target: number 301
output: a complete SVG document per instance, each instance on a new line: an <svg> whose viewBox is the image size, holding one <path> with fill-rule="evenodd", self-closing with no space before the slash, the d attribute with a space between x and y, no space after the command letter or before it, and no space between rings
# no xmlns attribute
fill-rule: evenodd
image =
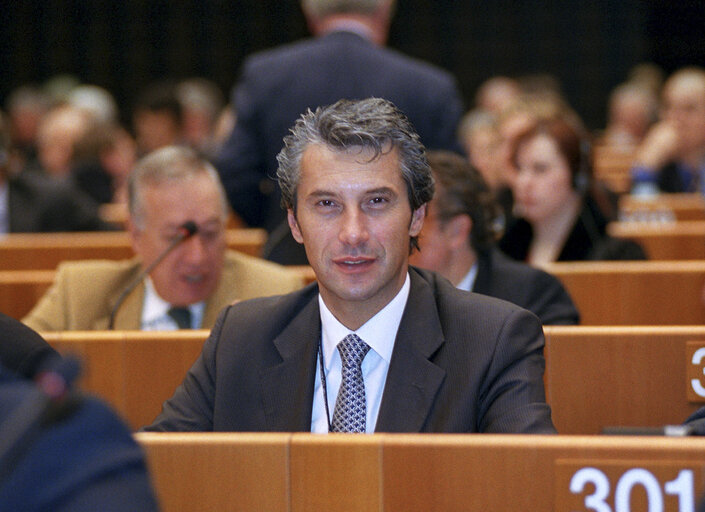
<svg viewBox="0 0 705 512"><path fill-rule="evenodd" d="M615 488L614 503L614 512L626 512L631 512L631 494L634 486L642 486L646 492L648 507L647 512L664 512L664 498L659 481L651 472L641 468L635 468L627 471L620 477ZM613 512L612 508L606 501L610 493L610 483L608 477L600 470L593 467L579 469L570 480L570 491L574 494L580 494L584 491L586 484L593 484L595 488L594 493L585 497L584 504L587 509L599 512ZM664 490L666 494L678 497L678 512L693 512L695 507L693 477L693 470L681 470L675 479L664 484Z"/></svg>

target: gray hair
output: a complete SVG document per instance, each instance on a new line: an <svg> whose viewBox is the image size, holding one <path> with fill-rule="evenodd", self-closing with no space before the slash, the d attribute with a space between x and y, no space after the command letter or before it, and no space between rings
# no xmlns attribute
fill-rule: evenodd
<svg viewBox="0 0 705 512"><path fill-rule="evenodd" d="M302 0L301 2L304 12L315 17L322 17L334 14L345 13L357 13L370 15L376 12L383 4L390 0Z"/></svg>
<svg viewBox="0 0 705 512"><path fill-rule="evenodd" d="M128 180L128 203L130 215L134 224L141 230L144 226L144 209L141 192L146 187L187 180L202 175L208 176L212 180L218 191L222 206L224 221L228 214L228 205L224 189L216 170L208 161L198 155L193 149L182 146L168 146L151 152L140 160L130 174Z"/></svg>
<svg viewBox="0 0 705 512"><path fill-rule="evenodd" d="M418 135L405 115L390 101L378 98L369 98L362 100L341 100L329 106L317 108L314 113L310 109L297 120L289 135L284 138L284 147L277 156L278 165L277 176L282 195L281 202L284 209L292 209L296 214L296 193L301 173L301 158L308 145L314 144L323 145L335 151L345 151L352 148L372 149L374 160L396 148L399 152L400 171L407 188L408 200L413 211L430 201L434 192L434 183L424 147ZM415 236L412 240L412 247L418 247Z"/></svg>

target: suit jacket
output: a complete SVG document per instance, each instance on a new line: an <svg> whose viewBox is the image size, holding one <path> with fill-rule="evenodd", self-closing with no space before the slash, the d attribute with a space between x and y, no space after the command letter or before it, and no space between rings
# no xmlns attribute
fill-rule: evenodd
<svg viewBox="0 0 705 512"><path fill-rule="evenodd" d="M8 180L9 197L8 201L10 225L10 232L57 232L90 231L112 229L109 225L100 220L96 203L79 191L66 183L50 179L29 171Z"/></svg>
<svg viewBox="0 0 705 512"><path fill-rule="evenodd" d="M587 197L582 208L556 261L611 260L642 260L647 259L646 254L639 244L630 240L610 237L606 232L607 220L594 200ZM526 261L533 236L533 231L531 226L525 219L521 218L515 220L507 229L499 244L500 249L511 258L521 261Z"/></svg>
<svg viewBox="0 0 705 512"><path fill-rule="evenodd" d="M58 268L54 283L33 309L22 321L27 325L39 331L82 330L99 330L107 328L111 311L119 296L140 272L142 268L139 259L121 261L95 260L62 263ZM279 265L233 251L227 251L221 280L213 294L207 299L202 325L203 329L212 327L221 308L237 300L288 292L303 287L302 279ZM120 330L139 330L145 289L143 282L127 296L116 314L114 328Z"/></svg>
<svg viewBox="0 0 705 512"><path fill-rule="evenodd" d="M159 510L150 482L142 451L125 424L104 404L94 398L77 399L69 394L62 403L62 415L55 411L47 415L34 436L24 436L24 449L15 461L0 460L0 469L9 470L8 478L0 480L0 512L22 511L91 512L96 510L118 512L136 510L150 512ZM0 435L4 439L11 438L11 430L17 426L9 420L19 414L26 416L41 394L35 386L0 368Z"/></svg>
<svg viewBox="0 0 705 512"><path fill-rule="evenodd" d="M473 288L474 292L506 300L532 312L540 319L543 325L571 325L578 324L580 319L579 313L570 296L561 283L557 278L537 268L511 260L495 248L478 254L478 271Z"/></svg>
<svg viewBox="0 0 705 512"><path fill-rule="evenodd" d="M276 156L283 146L282 140L305 109L331 104L342 98L359 99L375 96L390 100L408 116L427 148L460 150L456 138L456 129L463 112L462 100L454 78L445 71L387 48L376 45L355 33L339 31L320 37L301 41L253 55L245 61L238 84L233 93L232 103L237 114L237 123L221 151L217 165L231 205L249 226L264 226L274 236L266 248L266 257L274 261L291 264L307 264L303 248L292 240L281 206L278 185L272 180L277 168Z"/></svg>
<svg viewBox="0 0 705 512"><path fill-rule="evenodd" d="M412 268L410 293L396 338L376 426L376 432L497 432L554 433L549 407L545 402L543 380L544 363L543 352L544 341L540 323L533 314L505 301L457 289L448 281L433 273ZM147 430L166 431L310 431L314 385L321 331L317 283L287 295L241 302L223 311L197 360L153 424Z"/></svg>

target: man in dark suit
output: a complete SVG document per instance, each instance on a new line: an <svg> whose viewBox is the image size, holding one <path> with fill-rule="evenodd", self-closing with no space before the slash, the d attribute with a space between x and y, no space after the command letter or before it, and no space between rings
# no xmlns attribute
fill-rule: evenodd
<svg viewBox="0 0 705 512"><path fill-rule="evenodd" d="M503 299L525 308L537 315L544 325L569 325L579 323L579 314L571 298L558 279L544 271L510 259L502 254L495 246L496 237L501 233L503 221L500 208L481 175L465 158L447 151L432 151L427 155L436 183L436 195L427 207L427 216L420 236L422 249L410 256L410 262L414 265L438 272L459 288Z"/></svg>
<svg viewBox="0 0 705 512"><path fill-rule="evenodd" d="M359 101L343 100L300 117L280 153L278 175L292 236L304 246L318 282L288 295L241 302L224 310L193 367L148 431L200 431L492 432L555 433L543 388L543 333L536 316L508 302L459 290L437 274L408 267L408 257L416 242L434 186L423 146L406 117L387 100L371 99Z"/></svg>
<svg viewBox="0 0 705 512"><path fill-rule="evenodd" d="M303 0L302 6L311 30L316 37L253 55L245 61L231 101L237 116L237 122L218 159L217 165L231 205L248 225L263 227L271 234L265 249L265 258L285 264L306 264L304 250L293 241L280 205L280 192L272 178L276 169L276 155L281 147L281 141L300 114L318 106L331 104L341 98L354 99L381 97L390 100L408 116L427 148L456 149L456 129L463 112L462 100L454 78L447 72L384 47L395 3L391 0Z"/></svg>

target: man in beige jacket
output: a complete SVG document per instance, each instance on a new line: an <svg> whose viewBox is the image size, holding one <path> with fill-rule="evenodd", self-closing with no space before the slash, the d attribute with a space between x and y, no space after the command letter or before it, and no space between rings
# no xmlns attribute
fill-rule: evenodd
<svg viewBox="0 0 705 512"><path fill-rule="evenodd" d="M166 330L180 328L211 328L221 308L235 301L255 297L287 293L303 286L302 278L286 268L263 260L226 249L225 234L227 203L217 174L211 165L188 148L168 147L152 153L141 160L132 172L128 186L130 218L128 226L136 258L124 261L101 260L68 262L59 265L53 285L22 322L39 331L107 329L113 315L114 329ZM173 243L177 244L132 291L121 297L143 270L156 260ZM185 237L183 231L186 223L196 228L196 233ZM183 236L181 243L174 241Z"/></svg>

